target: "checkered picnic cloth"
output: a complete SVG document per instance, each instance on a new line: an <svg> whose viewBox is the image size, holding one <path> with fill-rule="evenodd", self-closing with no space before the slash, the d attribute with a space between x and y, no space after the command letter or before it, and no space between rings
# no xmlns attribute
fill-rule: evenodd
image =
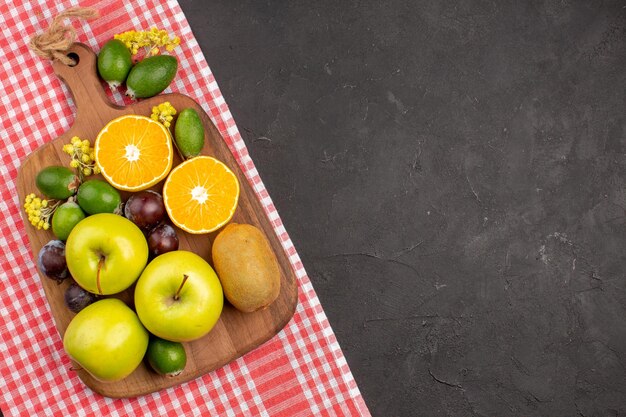
<svg viewBox="0 0 626 417"><path fill-rule="evenodd" d="M370 415L314 290L296 251L262 182L213 75L177 2L152 0L118 2L106 1L50 1L4 0L0 7L1 115L0 210L4 215L0 222L0 331L0 409L6 416L152 415L299 416ZM177 76L170 90L187 94L202 103L253 186L297 275L299 294L298 304L294 317L280 333L262 346L222 368L182 385L133 399L113 399L102 397L89 389L68 369L71 365L51 315L29 247L24 224L20 215L22 202L17 199L16 179L20 161L35 149L65 132L72 124L74 107L66 88L53 72L50 63L35 56L25 44L31 36L47 28L54 16L70 6L94 6L102 16L89 22L72 21L81 41L96 50L116 33L132 29L158 27L180 36L182 45L174 51L180 62ZM112 95L113 101L122 102L122 96Z"/></svg>

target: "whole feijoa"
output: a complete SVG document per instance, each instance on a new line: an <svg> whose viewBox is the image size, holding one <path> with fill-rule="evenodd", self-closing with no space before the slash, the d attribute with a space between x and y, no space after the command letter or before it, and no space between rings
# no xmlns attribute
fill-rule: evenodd
<svg viewBox="0 0 626 417"><path fill-rule="evenodd" d="M108 183L104 181L96 179L92 179L87 181L80 185L77 195L77 201L80 207L87 213L91 215L99 213L119 213L122 199L120 193Z"/></svg>
<svg viewBox="0 0 626 417"><path fill-rule="evenodd" d="M131 69L126 81L127 90L126 94L132 97L141 98L146 98L154 96L160 93L169 86L176 74L178 65L178 61L175 57L168 55L158 55L143 59Z"/></svg>
<svg viewBox="0 0 626 417"><path fill-rule="evenodd" d="M146 353L146 356L151 367L159 374L172 377L181 374L185 368L187 359L184 347L180 342L174 342L156 337L157 336L151 336Z"/></svg>
<svg viewBox="0 0 626 417"><path fill-rule="evenodd" d="M60 240L65 241L69 235L74 226L83 219L85 218L85 214L81 208L77 203L70 201L62 204L55 210L52 219L52 230L55 236Z"/></svg>
<svg viewBox="0 0 626 417"><path fill-rule="evenodd" d="M187 158L199 155L204 145L204 128L200 117L194 108L186 108L180 112L175 125L175 141L178 148L186 159Z"/></svg>
<svg viewBox="0 0 626 417"><path fill-rule="evenodd" d="M60 166L48 166L40 171L37 175L35 180L37 188L47 197L60 200L66 199L75 194L80 182L74 171L66 167Z"/></svg>
<svg viewBox="0 0 626 417"><path fill-rule="evenodd" d="M125 81L132 67L132 58L129 49L120 40L112 39L105 44L98 55L97 62L98 74L106 81L107 81L112 89L116 88Z"/></svg>

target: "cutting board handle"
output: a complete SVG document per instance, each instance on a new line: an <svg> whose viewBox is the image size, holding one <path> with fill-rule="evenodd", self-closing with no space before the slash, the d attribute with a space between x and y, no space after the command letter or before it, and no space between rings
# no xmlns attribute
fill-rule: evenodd
<svg viewBox="0 0 626 417"><path fill-rule="evenodd" d="M104 90L101 82L97 75L97 59L96 55L88 46L81 43L74 43L69 49L67 55L77 61L76 65L71 66L63 63L57 60L53 62L53 70L61 80L63 80L68 87L73 97L76 107L76 119L74 125L84 120L85 121L103 118L110 118L110 114L98 114L96 109L106 109L112 112L123 108L111 103Z"/></svg>

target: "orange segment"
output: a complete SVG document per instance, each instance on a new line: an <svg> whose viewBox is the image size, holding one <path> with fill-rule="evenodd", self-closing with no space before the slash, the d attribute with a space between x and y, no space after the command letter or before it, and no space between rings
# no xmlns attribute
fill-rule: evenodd
<svg viewBox="0 0 626 417"><path fill-rule="evenodd" d="M214 158L207 156L198 156L185 161L173 169L165 182L163 189L163 195L165 207L171 221L180 228L190 233L196 234L207 233L217 230L228 222L232 217L236 209L239 196L239 184L235 175L226 165Z"/></svg>
<svg viewBox="0 0 626 417"><path fill-rule="evenodd" d="M173 150L170 133L162 124L147 117L136 115L125 115L111 121L101 130L97 137L94 145L96 162L106 180L115 187L122 190L135 191L147 189L165 178L171 169L173 161Z"/></svg>

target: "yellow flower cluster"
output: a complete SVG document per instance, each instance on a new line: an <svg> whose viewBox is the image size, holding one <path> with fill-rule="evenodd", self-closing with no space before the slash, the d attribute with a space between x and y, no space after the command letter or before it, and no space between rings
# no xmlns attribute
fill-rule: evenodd
<svg viewBox="0 0 626 417"><path fill-rule="evenodd" d="M164 47L167 51L171 51L180 44L180 38L176 36L170 39L170 35L164 30L160 30L154 27L147 31L137 31L133 30L114 35L114 38L123 42L133 55L137 54L140 48L145 48L149 51L149 55L156 55L160 53L160 48Z"/></svg>
<svg viewBox="0 0 626 417"><path fill-rule="evenodd" d="M169 128L174 115L176 115L176 110L169 101L161 103L157 106L154 106L152 109L151 119L152 119L161 123L167 128Z"/></svg>
<svg viewBox="0 0 626 417"><path fill-rule="evenodd" d="M29 222L39 230L48 230L50 227L50 220L54 212L60 201L42 199L33 193L30 193L25 198L24 207L26 214L27 212Z"/></svg>
<svg viewBox="0 0 626 417"><path fill-rule="evenodd" d="M82 140L78 137L74 136L69 143L64 145L62 149L64 153L70 155L72 159L70 163L70 167L75 168L77 171L82 181L83 176L88 176L100 173L100 169L95 163L95 158L94 151L88 140Z"/></svg>

